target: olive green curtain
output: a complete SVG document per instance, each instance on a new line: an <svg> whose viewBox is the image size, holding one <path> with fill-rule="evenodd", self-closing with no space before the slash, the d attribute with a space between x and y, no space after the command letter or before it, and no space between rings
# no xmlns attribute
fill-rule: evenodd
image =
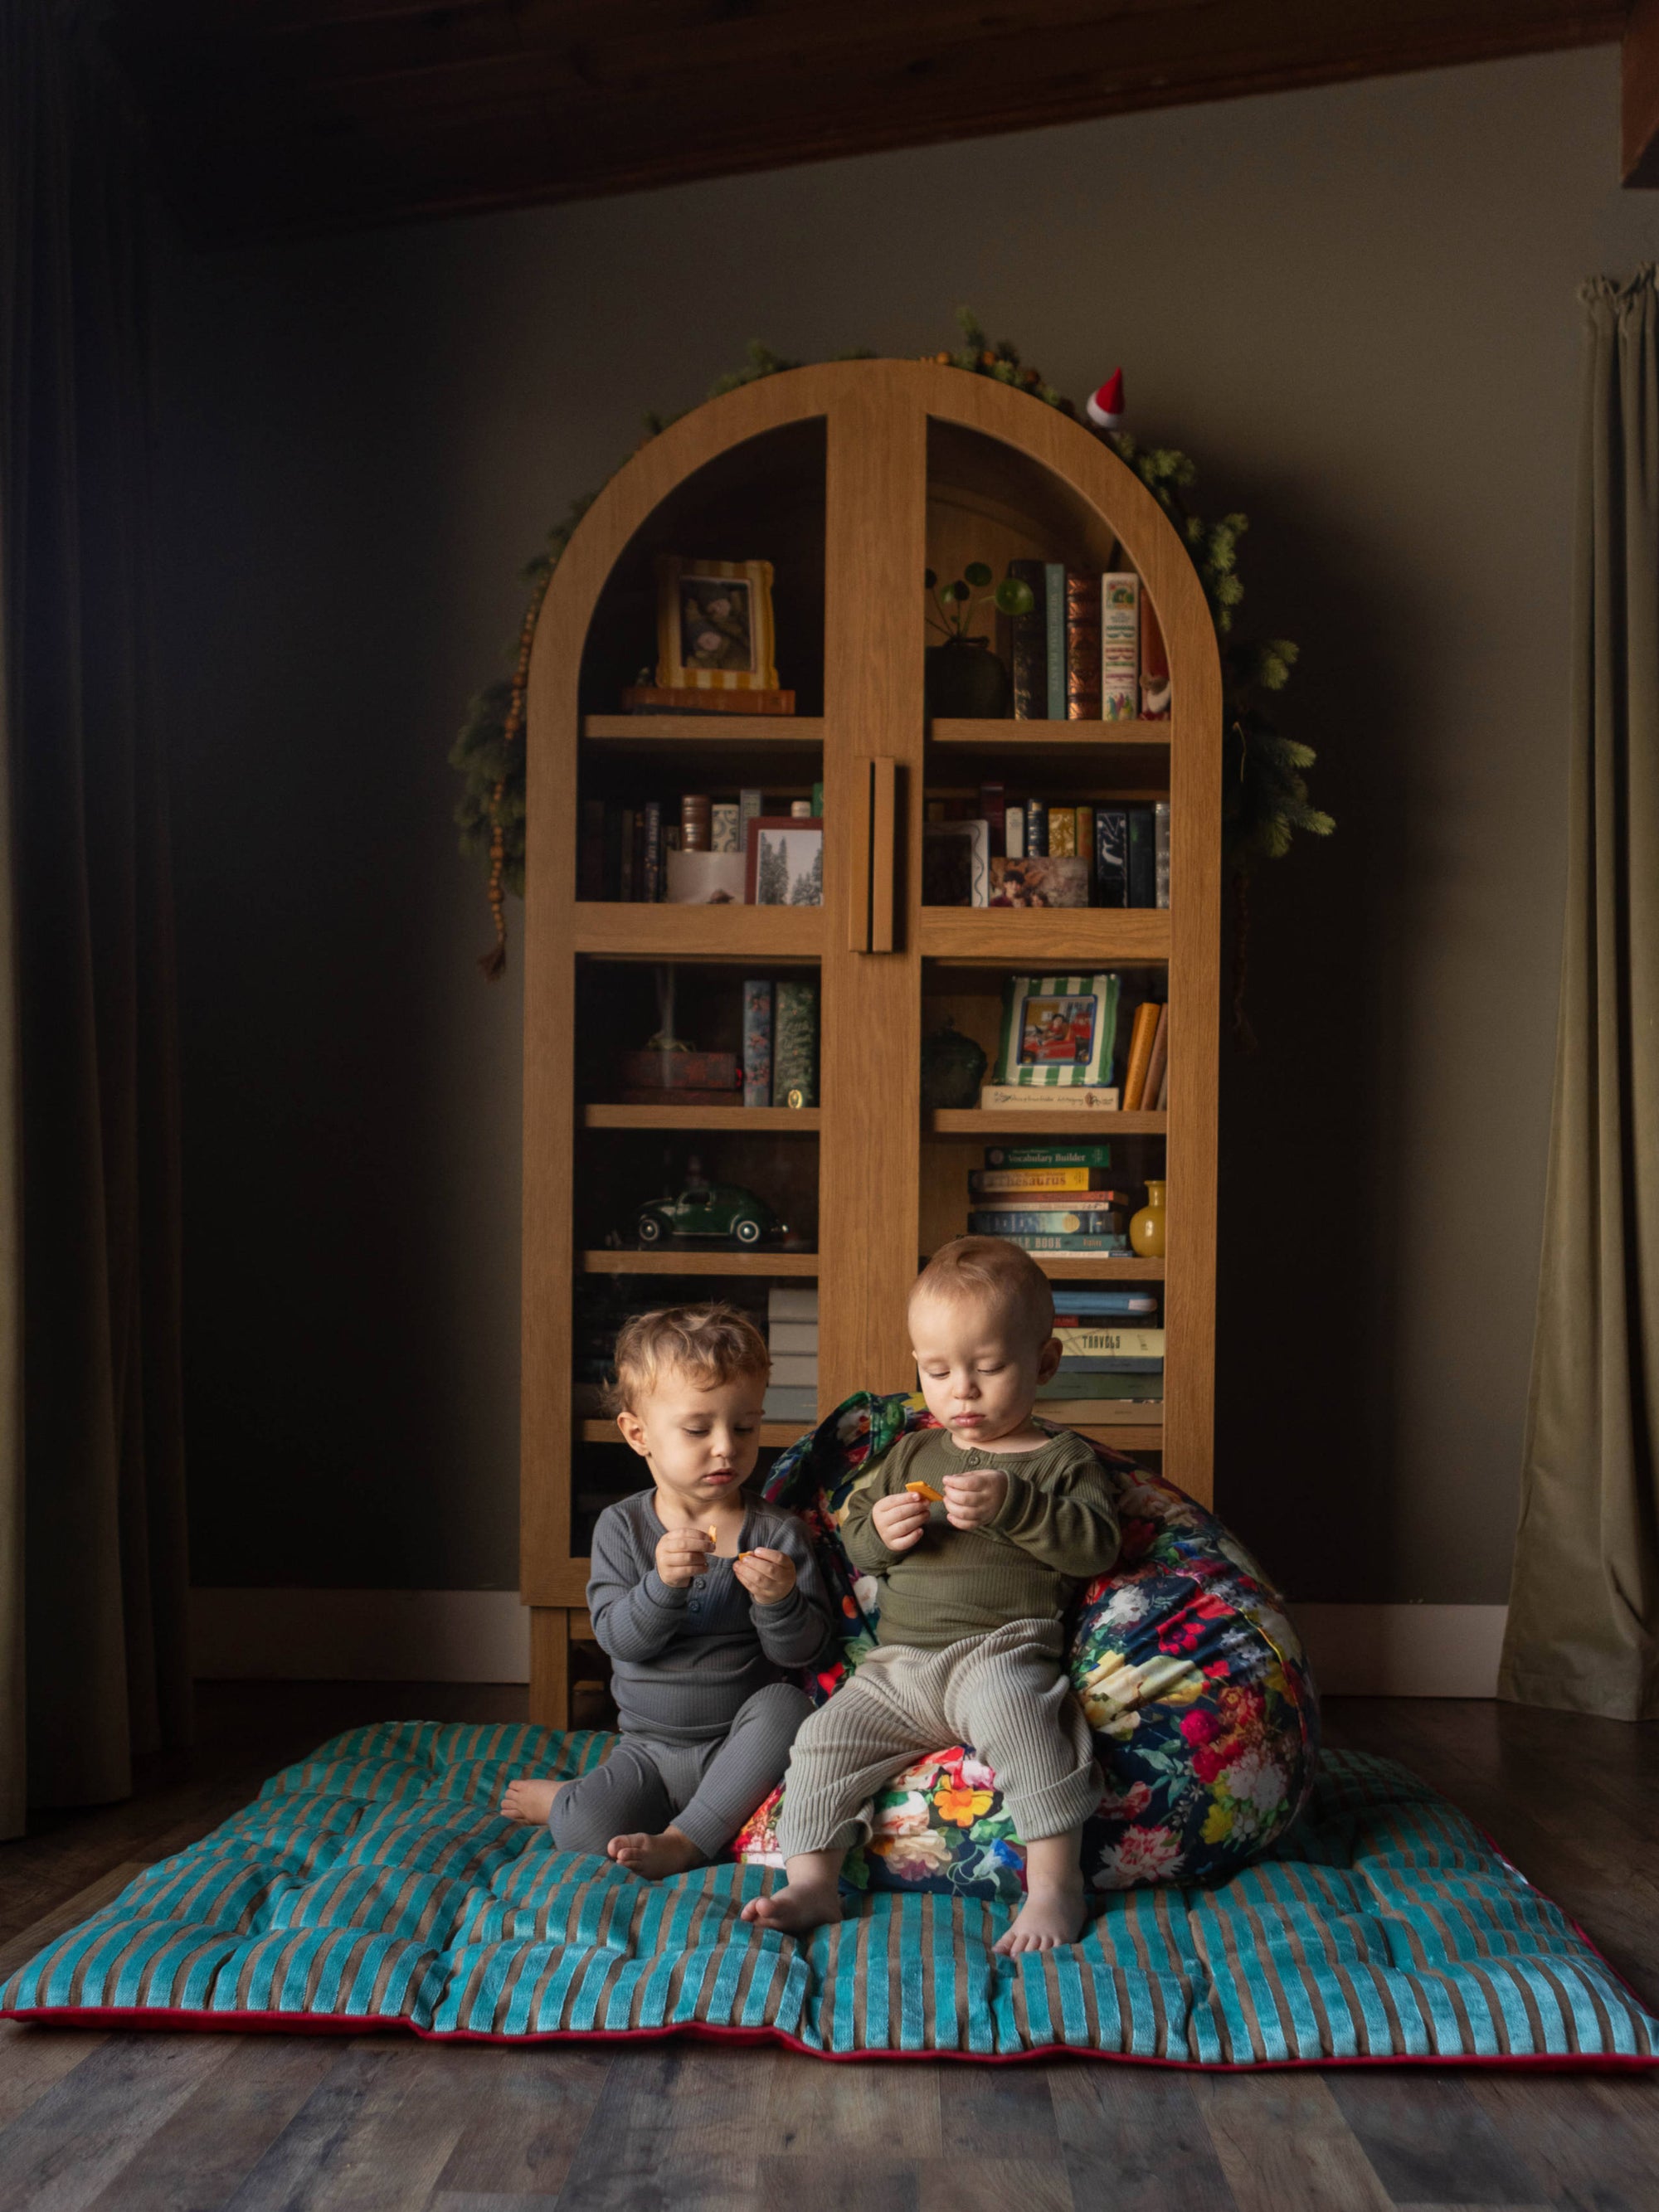
<svg viewBox="0 0 1659 2212"><path fill-rule="evenodd" d="M1518 1701L1630 1720L1659 1716L1659 309L1651 267L1625 285L1601 280L1587 285L1574 596L1567 903L1543 1251L1514 1578L1499 1694Z"/></svg>
<svg viewBox="0 0 1659 2212"><path fill-rule="evenodd" d="M190 1717L179 1345L177 1113L163 775L148 705L147 473L150 432L145 291L147 196L126 115L80 9L49 0L0 0L0 641L5 653L0 709L9 817L1 901L15 924L15 957L0 972L0 1816L15 1833L25 1802L75 1806L126 1795L136 1755L185 1739ZM8 1208L21 1163L21 1254ZM21 1395L21 1474L14 1449Z"/></svg>

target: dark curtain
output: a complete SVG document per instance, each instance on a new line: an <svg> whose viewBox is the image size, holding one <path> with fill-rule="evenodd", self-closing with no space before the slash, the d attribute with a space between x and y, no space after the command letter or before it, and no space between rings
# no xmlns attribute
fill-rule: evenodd
<svg viewBox="0 0 1659 2212"><path fill-rule="evenodd" d="M1573 621L1574 664L1567 818L1568 887L1544 1243L1516 1561L1499 1693L1517 1701L1630 1720L1659 1717L1659 296L1650 267L1626 284L1587 284Z"/></svg>
<svg viewBox="0 0 1659 2212"><path fill-rule="evenodd" d="M0 1620L21 1619L0 1712L26 1704L27 1802L73 1806L126 1795L135 1756L185 1740L190 1712L179 1340L178 1106L164 786L149 684L147 204L136 145L121 99L78 9L45 0L0 0L0 549L3 549L3 728L11 807L7 891L15 929L15 1038L21 1100L21 1279L0 1287L0 1316L21 1311L22 1497L0 1499L0 1527L23 1529ZM14 1831L23 1797L14 1729L6 1780Z"/></svg>

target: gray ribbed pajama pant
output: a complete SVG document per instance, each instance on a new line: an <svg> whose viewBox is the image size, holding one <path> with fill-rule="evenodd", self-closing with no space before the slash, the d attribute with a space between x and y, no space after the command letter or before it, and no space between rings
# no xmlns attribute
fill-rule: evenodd
<svg viewBox="0 0 1659 2212"><path fill-rule="evenodd" d="M934 1650L898 1645L878 1646L835 1695L804 1723L792 1748L778 1827L778 1844L786 1857L861 1843L871 1834L871 1801L879 1789L921 1754L958 1743L969 1745L995 1774L1018 1840L1029 1844L1079 1827L1100 1802L1103 1788L1088 1723L1072 1694L1062 1662L1066 1633L1060 1623L1028 1619Z"/></svg>
<svg viewBox="0 0 1659 2212"><path fill-rule="evenodd" d="M811 1709L809 1698L793 1685L775 1682L757 1691L742 1705L725 1736L684 1743L636 1733L623 1734L605 1763L556 1794L547 1822L555 1846L562 1850L602 1854L613 1836L636 1832L660 1833L671 1821L709 1859L720 1852L783 1777L793 1738Z"/></svg>

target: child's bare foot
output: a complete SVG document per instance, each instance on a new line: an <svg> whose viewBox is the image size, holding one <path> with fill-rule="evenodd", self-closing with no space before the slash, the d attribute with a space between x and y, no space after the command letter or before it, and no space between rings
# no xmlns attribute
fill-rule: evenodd
<svg viewBox="0 0 1659 2212"><path fill-rule="evenodd" d="M607 1855L619 1864L646 1879L657 1879L675 1875L704 1863L704 1854L672 1824L659 1834L634 1833L613 1837L606 1846Z"/></svg>
<svg viewBox="0 0 1659 2212"><path fill-rule="evenodd" d="M504 1816L532 1826L545 1825L555 1797L567 1784L564 1780L520 1778L508 1784L499 1808Z"/></svg>
<svg viewBox="0 0 1659 2212"><path fill-rule="evenodd" d="M997 1953L1010 1956L1048 1949L1078 1941L1086 1923L1085 1900L1080 1886L1031 1884L1024 1905L994 1947Z"/></svg>
<svg viewBox="0 0 1659 2212"><path fill-rule="evenodd" d="M742 1909L740 1919L792 1933L804 1933L819 1926L839 1923L842 1916L838 1881L817 1882L793 1880L781 1890L749 1900Z"/></svg>

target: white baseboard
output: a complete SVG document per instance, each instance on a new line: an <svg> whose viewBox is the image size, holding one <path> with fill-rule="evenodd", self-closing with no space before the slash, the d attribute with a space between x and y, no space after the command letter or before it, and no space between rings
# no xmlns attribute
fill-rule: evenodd
<svg viewBox="0 0 1659 2212"><path fill-rule="evenodd" d="M1508 1607L1500 1604L1291 1604L1288 1609L1303 1638L1318 1689L1328 1695L1490 1698L1495 1696Z"/></svg>
<svg viewBox="0 0 1659 2212"><path fill-rule="evenodd" d="M529 1678L529 1615L514 1591L297 1589L198 1589L191 1594L195 1674L202 1680L305 1680L524 1682ZM1305 1644L1320 1691L1331 1695L1492 1698L1495 1693L1506 1607L1494 1605L1297 1604L1289 1608Z"/></svg>
<svg viewBox="0 0 1659 2212"><path fill-rule="evenodd" d="M514 1683L529 1681L529 1614L515 1591L198 1588L191 1593L194 1674L200 1680L321 1680Z"/></svg>

